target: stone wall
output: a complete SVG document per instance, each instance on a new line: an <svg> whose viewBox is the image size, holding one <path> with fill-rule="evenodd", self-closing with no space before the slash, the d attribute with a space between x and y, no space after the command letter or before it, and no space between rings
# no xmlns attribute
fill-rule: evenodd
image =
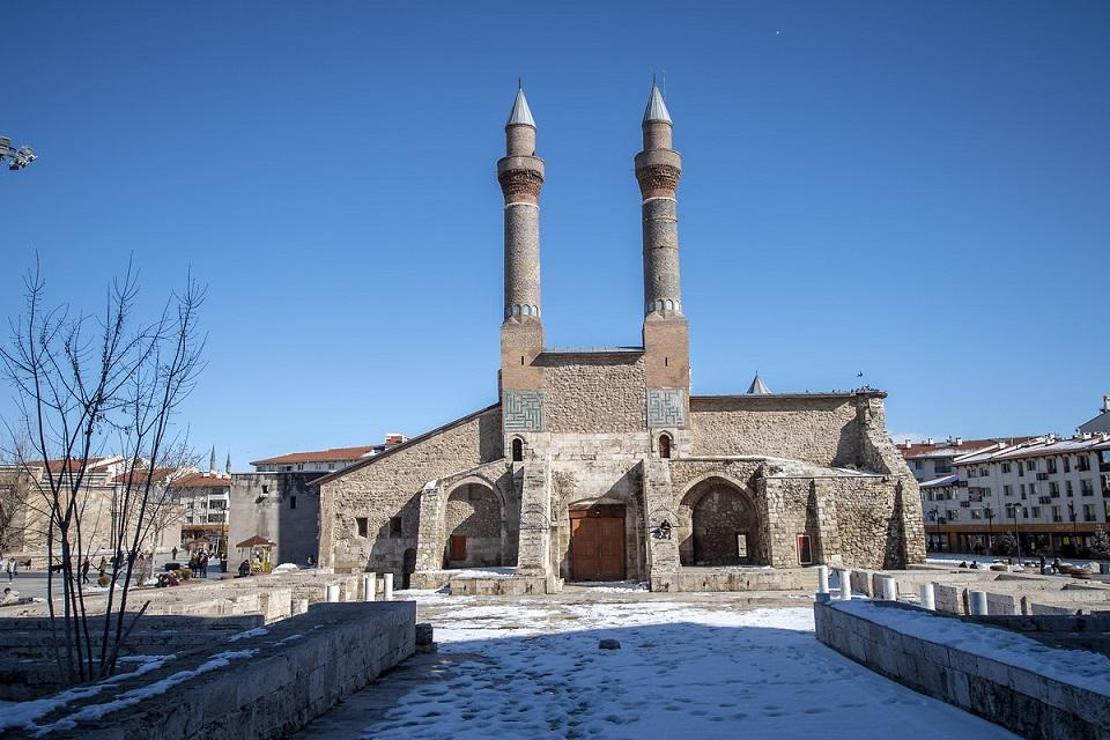
<svg viewBox="0 0 1110 740"><path fill-rule="evenodd" d="M819 602L814 605L816 635L818 640L853 660L914 690L942 700L1003 726L1022 736L1050 739L1099 738L1110 736L1110 697L1033 671L970 652L958 647L913 636L832 604ZM876 608L921 610L888 602L874 602ZM933 614L932 619L950 619Z"/></svg>
<svg viewBox="0 0 1110 740"><path fill-rule="evenodd" d="M380 603L316 604L308 612L268 627L266 634L211 645L207 650L194 651L140 677L118 679L102 692L95 683L83 689L83 696L35 721L56 737L91 738L157 737L169 740L198 737L214 739L286 737L415 652L415 602ZM162 693L153 687L164 685Z"/></svg>
<svg viewBox="0 0 1110 740"><path fill-rule="evenodd" d="M316 558L319 552L319 493L313 482L321 473L247 473L233 474L230 492L229 535L229 567L234 568L238 562L235 544L258 534L278 544L271 556L275 564L289 562L304 564L309 556Z"/></svg>
<svg viewBox="0 0 1110 740"><path fill-rule="evenodd" d="M416 550L420 511L420 493L426 483L450 476L503 457L500 406L494 405L414 439L340 473L321 478L321 532L320 563L344 571L369 569L378 572L393 572L403 578L406 550ZM401 536L390 536L390 518L401 517ZM359 535L359 518L366 519L366 536Z"/></svg>
<svg viewBox="0 0 1110 740"><path fill-rule="evenodd" d="M448 539L445 556L450 567L501 566L502 534L502 516L498 495L486 487L472 483L460 486L451 493L446 504L444 529ZM457 560L450 557L450 537L465 537L465 558Z"/></svg>
<svg viewBox="0 0 1110 740"><path fill-rule="evenodd" d="M643 354L619 351L615 353L546 353L537 358L536 364L543 367L545 431L593 433L620 432L639 432L646 428L646 404Z"/></svg>
<svg viewBox="0 0 1110 740"><path fill-rule="evenodd" d="M766 456L797 459L819 465L830 466L852 464L858 456L858 436L855 429L856 412L852 396L845 394L803 396L693 396L690 401L694 456Z"/></svg>

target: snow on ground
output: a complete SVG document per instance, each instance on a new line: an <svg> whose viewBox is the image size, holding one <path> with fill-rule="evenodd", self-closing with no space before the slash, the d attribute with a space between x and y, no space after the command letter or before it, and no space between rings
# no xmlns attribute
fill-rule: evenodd
<svg viewBox="0 0 1110 740"><path fill-rule="evenodd" d="M1091 651L1058 648L1008 630L970 623L925 612L883 607L867 600L855 600L850 602L832 602L835 608L854 613L870 621L891 627L903 633L936 643L942 644L1003 663L1043 674L1059 681L1110 696L1110 657Z"/></svg>
<svg viewBox="0 0 1110 740"><path fill-rule="evenodd" d="M440 648L439 656L419 656L348 700L305 731L304 737L467 738L603 737L608 738L826 737L887 738L1013 737L997 726L905 688L859 666L815 641L810 606L748 609L728 596L681 595L658 598L651 594L509 598L456 597L420 591L421 620L432 621ZM601 638L618 638L621 650L598 650Z"/></svg>

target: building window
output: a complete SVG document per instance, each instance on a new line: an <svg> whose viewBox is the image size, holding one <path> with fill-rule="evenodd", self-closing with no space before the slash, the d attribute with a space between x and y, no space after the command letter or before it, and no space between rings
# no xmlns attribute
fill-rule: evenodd
<svg viewBox="0 0 1110 740"><path fill-rule="evenodd" d="M1061 522L1062 520L1060 511L1060 507L1055 505L1051 507L1052 521L1055 522Z"/></svg>
<svg viewBox="0 0 1110 740"><path fill-rule="evenodd" d="M368 519L365 517L357 517L356 521L358 536L361 537L368 537Z"/></svg>
<svg viewBox="0 0 1110 740"><path fill-rule="evenodd" d="M391 517L389 521L389 530L391 538L398 538L402 537L402 517Z"/></svg>
<svg viewBox="0 0 1110 740"><path fill-rule="evenodd" d="M523 441L519 438L513 438L511 445L511 458L513 462L523 462Z"/></svg>
<svg viewBox="0 0 1110 740"><path fill-rule="evenodd" d="M290 504L290 509L296 509L296 496L290 496L289 502Z"/></svg>
<svg viewBox="0 0 1110 740"><path fill-rule="evenodd" d="M1070 472L1071 469L1070 456L1063 456L1063 469L1065 473Z"/></svg>
<svg viewBox="0 0 1110 740"><path fill-rule="evenodd" d="M1039 518L1040 516L1040 511L1041 511L1039 506L1035 506L1033 507L1032 508L1032 514L1033 518Z"/></svg>
<svg viewBox="0 0 1110 740"><path fill-rule="evenodd" d="M1089 458L1085 455L1079 455L1077 458L1077 470L1084 472L1090 470L1090 463Z"/></svg>
<svg viewBox="0 0 1110 740"><path fill-rule="evenodd" d="M671 437L667 434L662 434L659 438L659 452L660 458L667 459L671 458Z"/></svg>
<svg viewBox="0 0 1110 740"><path fill-rule="evenodd" d="M1011 472L1011 464L1007 462L1001 464L1001 472L1006 474Z"/></svg>
<svg viewBox="0 0 1110 740"><path fill-rule="evenodd" d="M1083 514L1084 516L1084 521L1091 522L1096 520L1095 510L1094 505L1090 504L1084 504Z"/></svg>
<svg viewBox="0 0 1110 740"><path fill-rule="evenodd" d="M1026 469L1030 471L1035 471L1037 468L1037 464L1036 460L1028 460L1026 463Z"/></svg>
<svg viewBox="0 0 1110 740"><path fill-rule="evenodd" d="M261 487L262 493L263 495L267 495L269 492L269 486L265 484L264 483Z"/></svg>
<svg viewBox="0 0 1110 740"><path fill-rule="evenodd" d="M1059 498L1060 494L1058 482L1053 481L1049 483L1049 493L1051 497L1055 498Z"/></svg>
<svg viewBox="0 0 1110 740"><path fill-rule="evenodd" d="M1073 484L1071 480L1067 480L1065 483L1065 492L1068 497L1072 497L1074 495Z"/></svg>
<svg viewBox="0 0 1110 740"><path fill-rule="evenodd" d="M968 470L968 477L970 478L977 477L978 475L978 470L974 468L972 468Z"/></svg>
<svg viewBox="0 0 1110 740"><path fill-rule="evenodd" d="M1003 496L1012 496L1013 492L1012 485L1007 484L1003 486Z"/></svg>
<svg viewBox="0 0 1110 740"><path fill-rule="evenodd" d="M972 509L970 512L971 519L983 519L983 513L981 509Z"/></svg>
<svg viewBox="0 0 1110 740"><path fill-rule="evenodd" d="M923 466L921 460L914 460L913 462L915 471L916 470L922 470Z"/></svg>
<svg viewBox="0 0 1110 740"><path fill-rule="evenodd" d="M1092 483L1090 479L1080 479L1081 496L1089 496L1093 495L1093 487Z"/></svg>
<svg viewBox="0 0 1110 740"><path fill-rule="evenodd" d="M1057 473L1057 466L1056 459L1051 457L1046 460L1047 470L1048 473Z"/></svg>
<svg viewBox="0 0 1110 740"><path fill-rule="evenodd" d="M811 565L813 562L813 554L810 536L801 533L797 537L799 559L800 565Z"/></svg>

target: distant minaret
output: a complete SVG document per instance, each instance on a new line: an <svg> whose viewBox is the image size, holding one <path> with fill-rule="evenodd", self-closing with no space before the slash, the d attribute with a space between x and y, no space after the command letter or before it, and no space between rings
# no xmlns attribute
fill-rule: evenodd
<svg viewBox="0 0 1110 740"><path fill-rule="evenodd" d="M214 474L217 472L216 463L216 456L215 449L214 445L211 449L209 464L208 468L208 472Z"/></svg>
<svg viewBox="0 0 1110 740"><path fill-rule="evenodd" d="M648 427L685 427L688 409L689 375L688 328L683 313L680 279L676 192L682 170L681 157L672 147L673 127L671 118L660 89L653 81L642 123L643 150L635 156L635 171L642 197L643 238L645 375L648 392Z"/></svg>
<svg viewBox="0 0 1110 740"><path fill-rule="evenodd" d="M497 175L504 197L504 312L501 333L502 360L501 384L502 390L526 390L538 388L542 381L539 369L530 366L543 347L543 329L541 319L540 278L539 198L545 175L544 162L536 156L536 126L522 87L518 84L515 100L506 127L506 156L497 162Z"/></svg>
<svg viewBox="0 0 1110 740"><path fill-rule="evenodd" d="M230 455L230 451L228 450L225 462L225 470L226 474L230 475L232 471L231 459Z"/></svg>

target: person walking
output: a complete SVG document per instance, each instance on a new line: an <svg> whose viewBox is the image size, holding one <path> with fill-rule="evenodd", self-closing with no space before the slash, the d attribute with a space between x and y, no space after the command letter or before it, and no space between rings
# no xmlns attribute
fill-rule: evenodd
<svg viewBox="0 0 1110 740"><path fill-rule="evenodd" d="M200 558L201 578L207 578L208 574L208 561L209 559L207 551L202 551Z"/></svg>
<svg viewBox="0 0 1110 740"><path fill-rule="evenodd" d="M172 560L176 562L178 553L178 549L175 545L171 550Z"/></svg>
<svg viewBox="0 0 1110 740"><path fill-rule="evenodd" d="M81 570L82 580L82 584L89 584L89 572L91 568L91 562L88 556L86 556L82 565Z"/></svg>
<svg viewBox="0 0 1110 740"><path fill-rule="evenodd" d="M14 558L10 557L6 562L6 570L9 582L13 581L14 575Z"/></svg>

